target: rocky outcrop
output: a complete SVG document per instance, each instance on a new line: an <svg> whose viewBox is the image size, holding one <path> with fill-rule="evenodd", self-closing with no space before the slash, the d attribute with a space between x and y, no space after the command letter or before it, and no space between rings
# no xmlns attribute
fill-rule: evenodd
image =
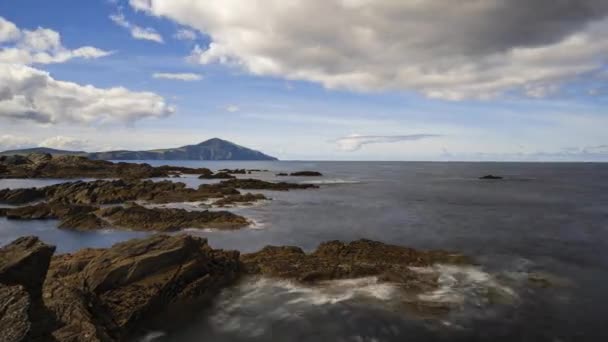
<svg viewBox="0 0 608 342"><path fill-rule="evenodd" d="M294 172L289 175L291 176L323 176L323 174L319 172L315 171L297 171L299 172Z"/></svg>
<svg viewBox="0 0 608 342"><path fill-rule="evenodd" d="M0 178L114 178L135 179L159 177L167 177L171 175L184 173L193 174L204 174L211 171L205 168L198 169L170 166L153 167L144 163L127 163L123 162L117 163L101 160L92 160L83 156L71 155L57 155L35 153L25 156L18 155L8 156L0 156Z"/></svg>
<svg viewBox="0 0 608 342"><path fill-rule="evenodd" d="M410 269L410 267L429 266L436 263L461 264L470 263L470 259L460 254L442 251L421 251L410 248L390 245L368 240L359 240L347 244L337 241L323 243L313 253L307 254L297 247L282 247L268 246L256 253L244 254L241 258L246 270L253 274L261 274L274 277L291 279L304 282L377 276L382 280L399 283L406 287L411 287L421 282L421 276ZM422 282L428 285L428 280L425 276Z"/></svg>
<svg viewBox="0 0 608 342"><path fill-rule="evenodd" d="M135 230L154 231L174 231L185 228L198 228L235 229L242 228L249 225L249 221L243 217L227 211L188 211L181 209L173 209L147 208L134 204L126 207L114 207L102 209L98 211L98 216L108 221L112 226Z"/></svg>
<svg viewBox="0 0 608 342"><path fill-rule="evenodd" d="M305 189L318 188L318 186L311 184L302 184L281 182L277 183L271 182L255 179L231 179L233 180L222 181L219 185L221 186L239 189L254 190L265 190L282 191L286 191L292 189Z"/></svg>
<svg viewBox="0 0 608 342"><path fill-rule="evenodd" d="M60 221L58 227L63 229L84 230L93 230L111 227L115 228L145 231L174 231L186 228L197 228L238 229L249 225L249 221L243 217L226 211L187 211L182 209L148 208L135 204L103 208L85 205L72 205L61 203L41 203L36 205L13 208L9 208L0 212L0 216L5 216L9 219L34 220L39 219L56 219Z"/></svg>
<svg viewBox="0 0 608 342"><path fill-rule="evenodd" d="M234 195L229 195L222 198L214 202L213 205L220 207L225 207L232 206L237 204L246 205L250 205L257 201L264 200L269 200L266 196L262 194L257 194L248 193L244 194Z"/></svg>
<svg viewBox="0 0 608 342"><path fill-rule="evenodd" d="M16 240L10 244L0 249L0 341L44 341L50 339L50 332L54 324L54 318L45 310L42 300L42 288L55 247L44 244L35 237L24 237Z"/></svg>

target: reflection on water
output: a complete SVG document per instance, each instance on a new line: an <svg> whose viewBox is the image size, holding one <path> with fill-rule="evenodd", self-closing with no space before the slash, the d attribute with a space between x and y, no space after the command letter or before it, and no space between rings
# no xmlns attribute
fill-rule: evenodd
<svg viewBox="0 0 608 342"><path fill-rule="evenodd" d="M608 283L608 185L608 164L496 163L287 162L170 162L190 167L267 169L271 171L241 176L283 181L314 182L321 184L321 189L283 192L263 192L273 199L260 205L228 209L254 220L256 227L235 231L187 231L208 238L213 247L253 252L267 245L296 245L311 251L322 241L366 238L413 247L455 250L475 257L483 273L464 273L442 268L442 287L435 292L423 294L421 300L445 300L465 308L442 320L416 319L404 311L391 308L392 301L369 293L388 294L391 289L356 283L357 290L319 293L317 289L291 288L273 282L246 284L224 292L217 307L191 327L179 332L166 332L166 341L401 341L452 340L475 341L608 341L605 330L608 296L604 284ZM63 252L86 247L102 247L147 233L122 231L74 232L55 229L56 221L9 221L0 218L0 245L23 235L37 235ZM56 180L0 180L0 188L50 185ZM276 177L274 173L313 170L323 172L324 178ZM190 176L171 180L185 182L193 188L208 181ZM487 173L505 176L505 181L481 181L476 178ZM555 279L568 279L570 286L554 286ZM482 298L492 297L500 305L488 305ZM539 281L539 274L555 275Z"/></svg>

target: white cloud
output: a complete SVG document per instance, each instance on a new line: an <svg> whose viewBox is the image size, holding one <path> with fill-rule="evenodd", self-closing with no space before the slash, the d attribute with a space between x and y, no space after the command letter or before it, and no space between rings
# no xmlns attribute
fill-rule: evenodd
<svg viewBox="0 0 608 342"><path fill-rule="evenodd" d="M39 147L43 147L59 149L64 150L77 151L86 150L90 145L88 141L84 140L80 140L72 137L64 136L54 136L44 140L38 144Z"/></svg>
<svg viewBox="0 0 608 342"><path fill-rule="evenodd" d="M165 43L162 37L157 31L152 28L146 27L141 27L133 24L126 20L126 19L122 13L119 13L108 16L117 25L127 29L130 31L132 37L136 39L153 41L159 43Z"/></svg>
<svg viewBox="0 0 608 342"><path fill-rule="evenodd" d="M180 0L129 0L132 7L156 16L169 18L182 25L194 28L210 36L213 42L207 47L195 47L189 59L203 64L220 62L238 66L256 75L266 75L317 82L328 88L342 88L365 91L391 89L419 91L429 97L456 100L468 98L487 99L513 90L531 96L547 96L565 82L601 68L608 54L608 2L604 0L557 1L551 0L462 0L457 3L443 0L409 1L379 0L267 0L262 7L256 1L226 0L220 2Z"/></svg>
<svg viewBox="0 0 608 342"><path fill-rule="evenodd" d="M18 136L7 134L3 135L0 135L0 151L8 150L13 149L18 149L27 147L31 147L33 143L29 138L22 135Z"/></svg>
<svg viewBox="0 0 608 342"><path fill-rule="evenodd" d="M5 118L17 120L28 120L43 123L56 123L69 122L82 123L105 122L131 122L145 118L157 118L167 116L173 112L174 108L168 105L162 97L154 93L148 92L134 92L122 87L118 87L103 89L88 85L83 86L75 83L55 80L46 72L22 65L0 63L0 118Z"/></svg>
<svg viewBox="0 0 608 342"><path fill-rule="evenodd" d="M90 46L81 47L73 50L68 49L62 45L60 34L53 30L45 28L38 28L34 30L21 30L13 23L1 17L0 18L0 43L7 43L0 47L0 63L39 64L62 63L75 58L79 58L90 59L103 57L111 54L112 52L106 51Z"/></svg>
<svg viewBox="0 0 608 342"><path fill-rule="evenodd" d="M189 81L198 81L202 79L202 77L200 74L190 73L154 73L152 78L159 79L168 79L172 80Z"/></svg>
<svg viewBox="0 0 608 342"><path fill-rule="evenodd" d="M232 113L237 112L240 110L240 107L236 105L229 105L225 107L225 110Z"/></svg>
<svg viewBox="0 0 608 342"><path fill-rule="evenodd" d="M341 150L350 152L359 150L363 145L382 143L393 143L405 141L414 141L428 138L437 137L440 135L426 134L400 135L384 136L377 135L375 136L366 136L354 134L348 136L339 138L335 141L339 149Z"/></svg>
<svg viewBox="0 0 608 342"><path fill-rule="evenodd" d="M197 38L197 32L189 29L180 29L175 33L174 38L175 38L179 40L196 40Z"/></svg>

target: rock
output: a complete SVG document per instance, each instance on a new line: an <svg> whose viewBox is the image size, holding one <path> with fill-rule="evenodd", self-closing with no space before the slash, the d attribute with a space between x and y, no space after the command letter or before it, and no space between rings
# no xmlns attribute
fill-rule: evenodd
<svg viewBox="0 0 608 342"><path fill-rule="evenodd" d="M50 339L50 331L54 326L54 318L45 310L42 300L42 289L52 255L56 247L42 243L37 237L22 237L0 249L0 341L28 341L35 340L45 341Z"/></svg>
<svg viewBox="0 0 608 342"><path fill-rule="evenodd" d="M70 255L54 257L45 290L45 301L50 309L55 312L65 326L54 334L58 337L69 336L72 340L87 341L93 336L98 340L127 340L149 328L156 330L192 317L192 312L204 309L205 305L219 290L235 281L239 275L239 253L210 249L206 240L185 235L168 236L157 235L144 239L132 240L117 244L106 250L86 250ZM82 330L84 324L88 329ZM99 338L103 335L109 339ZM90 334L85 338L84 333Z"/></svg>
<svg viewBox="0 0 608 342"><path fill-rule="evenodd" d="M8 204L17 205L28 203L35 201L41 200L45 198L45 193L43 190L35 188L25 188L21 189L4 189L0 190L0 203L4 203Z"/></svg>
<svg viewBox="0 0 608 342"><path fill-rule="evenodd" d="M152 209L134 204L127 207L117 207L105 208L98 211L98 216L110 222L112 226L136 230L153 231L174 231L186 228L201 228L236 229L249 225L249 221L243 217L226 211L187 211L183 209L166 209L156 208Z"/></svg>
<svg viewBox="0 0 608 342"><path fill-rule="evenodd" d="M31 306L31 302L30 297L24 287L19 285L13 286L8 286L0 284L0 328L1 332L0 341L7 342L27 341L31 339L30 333L32 325L31 319L29 313Z"/></svg>
<svg viewBox="0 0 608 342"><path fill-rule="evenodd" d="M225 172L217 172L219 173L211 174L204 174L200 176L199 175L199 179L232 179L236 178L236 177L229 173Z"/></svg>
<svg viewBox="0 0 608 342"><path fill-rule="evenodd" d="M294 172L289 175L291 176L323 176L323 174L319 172L313 171L301 171L297 172Z"/></svg>
<svg viewBox="0 0 608 342"><path fill-rule="evenodd" d="M42 285L46 276L51 257L56 247L45 244L35 237L22 237L0 249L0 283L10 286L17 285L22 285L29 294L35 298L40 296Z"/></svg>
<svg viewBox="0 0 608 342"><path fill-rule="evenodd" d="M255 179L231 179L233 180L222 181L219 186L242 189L272 190L277 191L286 191L292 189L305 189L318 188L318 186L311 184L304 184L288 183L284 182L276 183Z"/></svg>
<svg viewBox="0 0 608 342"><path fill-rule="evenodd" d="M288 174L286 173L277 173L276 176L288 176Z"/></svg>
<svg viewBox="0 0 608 342"><path fill-rule="evenodd" d="M204 174L211 171L205 168L195 169L173 166L154 167L144 163L127 163L123 162L117 163L101 160L92 160L82 156L72 155L57 155L53 156L49 154L34 153L27 156L6 156L0 157L0 178L113 178L136 179L158 177L168 177L170 173Z"/></svg>
<svg viewBox="0 0 608 342"><path fill-rule="evenodd" d="M221 207L230 206L238 203L245 204L251 204L254 202L261 200L267 200L268 198L262 194L257 194L247 193L245 194L233 195L229 195L222 198L214 202L213 205Z"/></svg>
<svg viewBox="0 0 608 342"><path fill-rule="evenodd" d="M381 280L399 283L406 287L411 287L413 282L429 284L428 278L420 282L420 275L409 268L415 266L429 266L435 263L444 263L457 264L470 263L470 259L459 254L441 251L421 251L404 247L390 245L368 240L359 240L347 244L337 241L326 242L320 245L314 253L306 254L298 247L279 247L269 246L256 253L244 254L241 258L247 272L255 274L262 274L274 277L291 279L304 282L377 276Z"/></svg>
<svg viewBox="0 0 608 342"><path fill-rule="evenodd" d="M230 174L246 174L249 172L245 169L221 169L223 170L219 170L219 172L222 172Z"/></svg>
<svg viewBox="0 0 608 342"><path fill-rule="evenodd" d="M490 175L492 174L488 175L487 175L480 177L479 178L479 179L484 180L499 180L504 178L501 176Z"/></svg>

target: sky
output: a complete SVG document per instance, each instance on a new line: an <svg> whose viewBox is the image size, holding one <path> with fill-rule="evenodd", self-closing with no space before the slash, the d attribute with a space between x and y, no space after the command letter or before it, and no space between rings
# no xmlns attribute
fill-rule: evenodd
<svg viewBox="0 0 608 342"><path fill-rule="evenodd" d="M608 0L464 0L456 2L440 0L238 0L209 1L181 0L7 0L0 2L0 150L39 146L87 151L166 148L198 143L215 136L287 160L576 161L608 161Z"/></svg>

